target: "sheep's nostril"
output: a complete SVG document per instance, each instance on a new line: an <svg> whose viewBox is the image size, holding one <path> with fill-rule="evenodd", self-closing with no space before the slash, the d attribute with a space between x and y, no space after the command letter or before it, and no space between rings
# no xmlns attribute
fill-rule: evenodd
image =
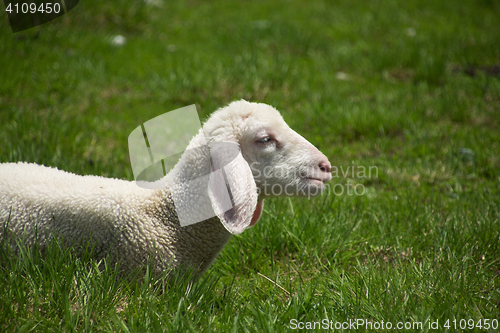
<svg viewBox="0 0 500 333"><path fill-rule="evenodd" d="M319 165L320 170L327 173L330 173L331 169L331 167L329 163L327 162L321 162Z"/></svg>

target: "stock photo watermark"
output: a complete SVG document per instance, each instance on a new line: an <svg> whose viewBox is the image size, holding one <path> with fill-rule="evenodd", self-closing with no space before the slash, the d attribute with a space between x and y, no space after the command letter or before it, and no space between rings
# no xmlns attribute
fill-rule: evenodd
<svg viewBox="0 0 500 333"><path fill-rule="evenodd" d="M331 172L332 180L333 184L328 183L324 184L320 187L307 187L299 183L285 184L287 185L276 184L273 180L282 178L291 179L299 179L307 174L304 170L292 168L286 168L278 166L267 166L260 168L259 162L252 162L250 166L256 178L265 178L259 185L259 189L265 197L286 195L287 196L297 196L311 198L320 194L342 196L342 195L353 196L361 196L367 193L366 187L361 181L368 179L378 179L378 166L357 166L353 165L347 166L331 166ZM335 182L341 178L359 181L356 183L349 182L345 183ZM300 177L290 177L290 175L297 175Z"/></svg>
<svg viewBox="0 0 500 333"><path fill-rule="evenodd" d="M445 320L441 319L421 321L401 321L397 322L360 319L349 319L343 322L326 319L319 321L300 321L296 319L291 319L289 323L289 328L293 330L326 330L330 331L339 330L373 330L377 331L402 330L413 330L417 331L428 330L464 330L481 329L488 330L490 329L497 330L499 326L499 319L481 319L477 320L471 319L449 319Z"/></svg>

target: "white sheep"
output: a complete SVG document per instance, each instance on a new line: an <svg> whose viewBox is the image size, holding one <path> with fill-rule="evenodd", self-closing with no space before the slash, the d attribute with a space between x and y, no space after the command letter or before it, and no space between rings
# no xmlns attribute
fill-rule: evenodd
<svg viewBox="0 0 500 333"><path fill-rule="evenodd" d="M242 100L233 103L213 113L193 139L175 167L162 179L163 189L149 189L138 186L136 182L92 176L81 176L48 167L25 163L0 163L0 234L9 231L28 245L37 244L42 249L50 237L56 236L63 240L64 244L79 247L91 246L97 259L106 257L111 263L119 262L122 269L128 272L144 266L152 256L155 273L160 273L167 269L193 269L201 273L205 271L231 237L254 225L262 214L264 198L280 195L293 196L313 196L321 193L330 177L330 163L322 153L285 123L278 111L266 104L250 103ZM192 205L193 212L207 208L197 203L193 190L186 196L186 183L200 175L208 160L213 170L224 169L222 186L211 177L206 189L215 216L201 222L181 227L173 198L178 198L176 204ZM229 190L232 209L223 208L224 194ZM206 142L210 148L209 154L197 148ZM239 148L235 151L221 143L226 143Z"/></svg>

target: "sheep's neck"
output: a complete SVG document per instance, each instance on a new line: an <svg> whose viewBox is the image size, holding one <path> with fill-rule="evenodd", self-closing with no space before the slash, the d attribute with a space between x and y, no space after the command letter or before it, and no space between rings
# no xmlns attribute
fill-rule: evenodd
<svg viewBox="0 0 500 333"><path fill-rule="evenodd" d="M205 193L206 189L203 184L195 181L201 177L209 177L211 170L210 155L201 131L191 142L179 161L165 178L166 188L163 194L166 223L174 223L173 227L178 243L171 247L174 252L174 261L200 270L202 272L206 270L232 235L227 231L213 212L210 201ZM192 211L194 218L189 225L181 226L179 215L188 216ZM199 221L200 216L206 217ZM167 220L174 215L174 219ZM198 198L193 201L193 196Z"/></svg>

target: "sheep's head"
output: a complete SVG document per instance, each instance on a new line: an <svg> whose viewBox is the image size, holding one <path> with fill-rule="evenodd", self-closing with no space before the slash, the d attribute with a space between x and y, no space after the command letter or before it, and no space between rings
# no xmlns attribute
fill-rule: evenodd
<svg viewBox="0 0 500 333"><path fill-rule="evenodd" d="M311 197L321 194L325 188L325 183L331 179L330 164L325 155L287 125L278 111L269 105L237 101L215 113L204 126L205 135L215 141L224 141L237 142L244 158L250 167L257 187L259 200L274 196L304 196ZM227 127L231 127L229 131Z"/></svg>
<svg viewBox="0 0 500 333"><path fill-rule="evenodd" d="M166 185L172 196L181 226L192 224L217 216L228 231L234 234L240 233L257 222L262 212L264 199L273 196L303 196L310 197L318 195L325 189L325 183L331 179L330 164L325 156L311 144L287 125L277 110L269 105L237 101L213 113L190 143L179 162L166 177Z"/></svg>
<svg viewBox="0 0 500 333"><path fill-rule="evenodd" d="M269 105L237 101L214 113L204 125L202 132L210 147L212 170L225 170L217 175L213 172L209 185L210 198L214 210L228 230L233 233L239 233L256 223L262 212L264 199L273 196L305 196L310 197L318 195L325 189L325 183L331 179L330 164L325 155L287 125L278 111ZM227 210L229 199L231 208ZM226 195L228 189L230 194Z"/></svg>

